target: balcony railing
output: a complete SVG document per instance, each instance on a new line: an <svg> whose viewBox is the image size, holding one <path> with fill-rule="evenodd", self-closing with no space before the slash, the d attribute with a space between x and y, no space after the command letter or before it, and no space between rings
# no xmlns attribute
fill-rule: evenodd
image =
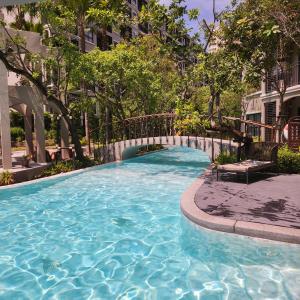
<svg viewBox="0 0 300 300"><path fill-rule="evenodd" d="M282 71L276 70L271 73L268 73L266 83L266 93L271 93L276 90L275 86L281 84L285 84L287 88L290 87L300 84L300 63L299 63L286 70Z"/></svg>

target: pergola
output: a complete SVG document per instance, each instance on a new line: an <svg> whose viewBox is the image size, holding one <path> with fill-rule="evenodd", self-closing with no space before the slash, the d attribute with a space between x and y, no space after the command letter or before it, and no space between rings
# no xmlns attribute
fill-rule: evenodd
<svg viewBox="0 0 300 300"><path fill-rule="evenodd" d="M29 3L39 2L35 0L0 0L0 5L3 6L18 5Z"/></svg>

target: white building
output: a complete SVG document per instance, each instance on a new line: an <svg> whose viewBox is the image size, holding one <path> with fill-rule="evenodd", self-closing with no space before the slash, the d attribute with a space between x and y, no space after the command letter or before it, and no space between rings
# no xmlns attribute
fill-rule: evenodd
<svg viewBox="0 0 300 300"><path fill-rule="evenodd" d="M279 94L274 89L269 79L261 82L261 89L258 91L245 97L243 103L244 115L245 119L254 121L269 125L274 125L278 119L279 116L280 100ZM296 51L295 51L292 58L292 66L290 71L286 77L285 81L287 85L287 89L284 98L284 110L286 113L286 118L289 119L296 116L300 116L300 54ZM262 140L267 141L271 141L271 130L262 128L261 132ZM254 127L249 129L252 135L257 135L258 131Z"/></svg>

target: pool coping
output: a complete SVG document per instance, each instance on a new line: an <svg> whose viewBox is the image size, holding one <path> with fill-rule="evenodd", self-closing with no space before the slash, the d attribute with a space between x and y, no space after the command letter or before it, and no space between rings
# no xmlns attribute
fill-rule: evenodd
<svg viewBox="0 0 300 300"><path fill-rule="evenodd" d="M2 190L6 190L15 188L29 185L49 180L54 179L65 177L85 172L90 170L93 169L99 168L113 164L118 164L122 162L120 161L114 161L116 162L111 162L103 164L101 164L72 171L53 175L35 179L18 183L16 183L8 185L0 186L0 191Z"/></svg>
<svg viewBox="0 0 300 300"><path fill-rule="evenodd" d="M113 164L119 164L126 160L116 160L116 161L104 163L104 164L95 165L90 167L82 168L77 170L69 171L71 172L66 172L44 177L30 180L11 184L10 185L6 185L0 186L0 191L2 190L6 190L15 188L29 185L48 180L60 178L69 176L81 173L92 169L99 168ZM157 152L168 150L167 148L147 153L143 155L138 156L136 157L141 157L145 155L149 155L154 153Z"/></svg>
<svg viewBox="0 0 300 300"><path fill-rule="evenodd" d="M212 173L212 167L209 167L203 175L196 180L183 194L180 201L181 210L185 217L196 224L212 230L230 233L276 241L296 244L300 244L300 229L291 228L259 223L242 221L215 216L210 215L197 207L195 203L195 197L198 190L204 183L205 177Z"/></svg>

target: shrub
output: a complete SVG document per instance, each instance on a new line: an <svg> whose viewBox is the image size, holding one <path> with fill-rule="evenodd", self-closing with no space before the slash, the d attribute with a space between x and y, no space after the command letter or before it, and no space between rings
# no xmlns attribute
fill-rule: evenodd
<svg viewBox="0 0 300 300"><path fill-rule="evenodd" d="M225 151L222 152L216 157L215 162L216 163L220 165L222 165L230 163L236 163L237 161L237 155L235 154L231 154L227 152L223 152Z"/></svg>
<svg viewBox="0 0 300 300"><path fill-rule="evenodd" d="M95 164L96 163L88 158L84 158L84 160L80 161L79 160L69 161L60 161L55 164L54 164L42 172L41 177L53 176L53 175L70 172L76 170L88 167L94 166Z"/></svg>
<svg viewBox="0 0 300 300"><path fill-rule="evenodd" d="M14 183L13 174L8 171L5 171L0 174L0 185L9 185Z"/></svg>
<svg viewBox="0 0 300 300"><path fill-rule="evenodd" d="M19 127L24 128L24 118L22 114L18 112L14 111L10 111L10 121L11 127Z"/></svg>
<svg viewBox="0 0 300 300"><path fill-rule="evenodd" d="M282 147L281 147L278 152L278 168L280 172L287 173L300 173L300 152L294 152L289 149L287 145L286 145Z"/></svg>
<svg viewBox="0 0 300 300"><path fill-rule="evenodd" d="M53 129L49 129L51 130L45 131L45 133L46 139L51 140L56 140L57 138L57 131Z"/></svg>
<svg viewBox="0 0 300 300"><path fill-rule="evenodd" d="M12 127L11 130L11 138L13 142L19 142L24 140L25 138L25 133L23 128L19 127Z"/></svg>
<svg viewBox="0 0 300 300"><path fill-rule="evenodd" d="M43 171L42 176L43 177L52 176L57 174L69 172L73 170L74 170L73 167L72 162L69 161L65 162L64 161L60 161Z"/></svg>
<svg viewBox="0 0 300 300"><path fill-rule="evenodd" d="M82 146L86 146L87 144L87 142L86 137L82 137L80 141Z"/></svg>

